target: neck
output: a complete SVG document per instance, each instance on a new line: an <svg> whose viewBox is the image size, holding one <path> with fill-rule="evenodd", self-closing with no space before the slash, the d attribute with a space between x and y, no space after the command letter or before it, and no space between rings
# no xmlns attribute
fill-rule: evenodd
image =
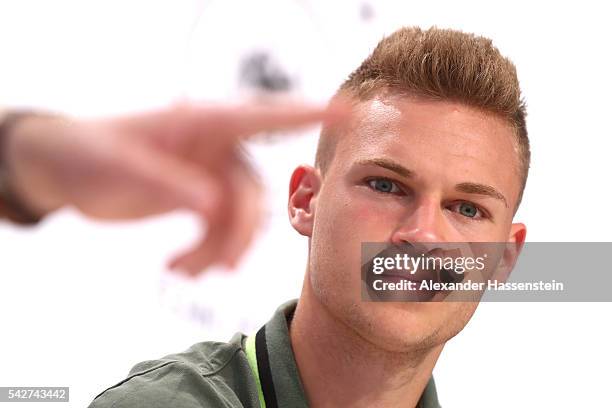
<svg viewBox="0 0 612 408"><path fill-rule="evenodd" d="M332 315L313 293L310 284L309 275L307 271L302 291L290 328L290 337L302 383L310 406L317 407L335 407L340 406L363 407L395 407L400 406L415 407L431 376L433 368L442 350L443 345L430 349L401 353L387 351L364 339L359 334Z"/></svg>

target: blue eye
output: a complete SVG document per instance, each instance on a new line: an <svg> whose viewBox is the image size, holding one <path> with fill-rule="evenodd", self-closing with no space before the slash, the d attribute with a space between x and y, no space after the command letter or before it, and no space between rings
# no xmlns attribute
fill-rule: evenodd
<svg viewBox="0 0 612 408"><path fill-rule="evenodd" d="M466 217L473 218L481 218L478 216L482 214L480 214L480 210L474 205L470 203L466 202L461 202L459 206L458 210L460 214Z"/></svg>
<svg viewBox="0 0 612 408"><path fill-rule="evenodd" d="M388 179L380 178L368 180L368 185L373 189L380 192L385 193L397 193L401 191L399 187L396 184L396 183Z"/></svg>

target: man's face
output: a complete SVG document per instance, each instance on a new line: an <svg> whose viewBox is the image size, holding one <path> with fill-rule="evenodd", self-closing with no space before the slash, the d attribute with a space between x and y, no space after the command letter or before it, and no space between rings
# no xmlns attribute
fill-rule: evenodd
<svg viewBox="0 0 612 408"><path fill-rule="evenodd" d="M361 242L401 243L406 242L490 242L524 241L525 229L522 224L511 224L521 185L513 129L497 117L457 103L390 97L360 103L350 124L332 137L339 137L335 152L323 178L317 171L312 174L320 182L310 201L313 222L305 235L310 235L309 275L313 293L332 314L371 342L389 350L397 351L437 345L447 341L461 330L475 311L476 303L444 302L361 302L360 280Z"/></svg>

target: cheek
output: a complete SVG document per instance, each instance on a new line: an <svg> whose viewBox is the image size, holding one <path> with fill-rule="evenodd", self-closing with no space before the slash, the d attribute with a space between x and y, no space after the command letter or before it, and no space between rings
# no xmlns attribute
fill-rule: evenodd
<svg viewBox="0 0 612 408"><path fill-rule="evenodd" d="M501 242L506 241L508 233L507 222L504 220L493 222L486 221L478 222L474 221L470 222L463 221L455 215L450 215L451 218L448 222L452 230L452 234L451 241L460 242Z"/></svg>
<svg viewBox="0 0 612 408"><path fill-rule="evenodd" d="M453 213L446 213L445 221L448 226L449 236L448 234L449 241L458 242L468 242L491 241L495 235L495 225L489 222L485 222L467 221L462 219L461 216Z"/></svg>
<svg viewBox="0 0 612 408"><path fill-rule="evenodd" d="M337 246L341 246L345 243L350 244L365 242L386 242L394 229L406 213L406 204L388 198L384 199L376 196L364 188L352 185L343 185L339 182L335 188L323 189L317 203L316 223L314 234L318 235L317 239L324 239L332 242Z"/></svg>
<svg viewBox="0 0 612 408"><path fill-rule="evenodd" d="M405 211L403 207L397 203L389 202L373 199L365 194L356 193L352 195L350 200L343 204L341 213L337 215L336 222L344 226L352 234L349 239L361 242L386 242Z"/></svg>
<svg viewBox="0 0 612 408"><path fill-rule="evenodd" d="M393 216L391 211L384 211L371 203L362 202L353 204L354 208L351 215L353 222L356 226L362 226L366 232L378 232L378 234L383 231L389 232L390 227L391 228Z"/></svg>
<svg viewBox="0 0 612 408"><path fill-rule="evenodd" d="M332 194L322 194L318 201L316 216L312 239L319 249L328 252L334 252L335 256L348 257L354 257L358 255L353 251L359 251L361 243L368 237L373 240L371 233L372 229L377 227L376 219L377 211L365 203L351 196L346 190L338 189Z"/></svg>

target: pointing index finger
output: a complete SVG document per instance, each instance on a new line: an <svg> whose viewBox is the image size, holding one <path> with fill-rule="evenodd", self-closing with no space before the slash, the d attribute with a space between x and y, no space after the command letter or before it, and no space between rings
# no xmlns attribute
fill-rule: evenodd
<svg viewBox="0 0 612 408"><path fill-rule="evenodd" d="M191 112L194 125L198 128L198 133L203 134L210 133L232 137L249 137L265 131L288 130L319 122L334 122L344 119L348 114L348 110L343 104L335 103L325 107L315 106L292 102L275 102L266 104L256 103L230 107L226 106L193 106Z"/></svg>

